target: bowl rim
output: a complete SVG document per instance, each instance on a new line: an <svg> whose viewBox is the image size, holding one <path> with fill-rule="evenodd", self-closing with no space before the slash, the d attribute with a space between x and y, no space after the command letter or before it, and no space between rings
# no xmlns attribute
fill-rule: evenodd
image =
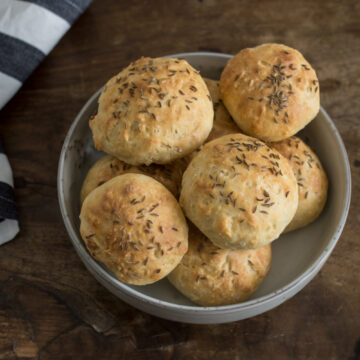
<svg viewBox="0 0 360 360"><path fill-rule="evenodd" d="M301 285L306 285L311 279L321 268L331 253L337 242L343 230L349 210L351 197L351 175L349 162L347 152L339 132L330 117L321 105L320 110L333 133L339 145L341 152L341 157L344 163L345 169L346 188L344 208L340 219L336 229L327 246L321 253L305 271L291 282L271 293L252 300L230 305L214 306L203 307L196 305L185 305L177 304L155 298L137 291L126 284L121 282L111 274L107 273L103 267L95 260L91 256L87 251L81 240L77 235L72 227L69 219L70 217L65 206L63 182L63 172L65 160L65 155L74 130L82 118L83 114L99 95L102 89L100 87L88 100L77 115L69 129L65 138L60 155L58 166L57 185L58 199L63 220L71 241L82 261L91 268L98 276L121 292L125 293L129 296L141 301L163 309L184 311L190 313L212 313L217 312L226 313L236 311L248 311L262 305L269 304L277 298L281 297L285 299L289 298L297 293L296 289ZM212 52L185 52L163 56L166 57L198 57L203 56L230 59L234 55Z"/></svg>

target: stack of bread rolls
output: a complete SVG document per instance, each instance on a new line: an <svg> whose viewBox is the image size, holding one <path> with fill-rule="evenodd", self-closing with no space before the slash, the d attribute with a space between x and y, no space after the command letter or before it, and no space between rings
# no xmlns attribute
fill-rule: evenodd
<svg viewBox="0 0 360 360"><path fill-rule="evenodd" d="M328 184L325 172L316 154L299 138L293 136L317 116L320 107L319 84L315 71L297 50L278 44L265 44L254 48L244 49L227 62L219 80L204 79L185 59L165 58L142 58L132 63L107 82L100 96L97 114L89 120L96 149L108 154L94 164L85 178L81 192L80 233L91 255L107 266L120 281L136 285L150 284L165 277L182 293L195 303L204 306L216 306L236 303L247 300L257 289L269 272L271 265L271 245L282 233L306 226L318 217L326 202Z"/></svg>

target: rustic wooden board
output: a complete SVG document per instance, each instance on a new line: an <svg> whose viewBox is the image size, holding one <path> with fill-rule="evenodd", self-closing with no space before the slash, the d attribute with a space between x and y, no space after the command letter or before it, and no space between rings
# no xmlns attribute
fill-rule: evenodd
<svg viewBox="0 0 360 360"><path fill-rule="evenodd" d="M239 359L360 359L360 288L359 284L360 256L360 145L360 2L311 0L290 2L284 0L254 1L237 0L131 1L96 0L27 81L21 90L0 113L0 133L14 171L17 201L20 215L21 232L16 239L0 248L0 359ZM281 42L299 49L316 69L320 80L322 104L336 123L348 151L353 177L353 194L349 218L338 245L320 273L304 290L286 303L267 313L251 319L228 324L207 326L180 324L152 317L129 306L109 293L87 272L73 249L61 220L56 193L57 164L62 143L69 126L84 103L107 79L131 61L143 55L154 56L198 50L236 53L239 49L265 42Z"/></svg>

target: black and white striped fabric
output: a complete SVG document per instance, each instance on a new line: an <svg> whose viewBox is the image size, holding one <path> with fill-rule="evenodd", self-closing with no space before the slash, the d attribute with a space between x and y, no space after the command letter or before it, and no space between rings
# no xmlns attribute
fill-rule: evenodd
<svg viewBox="0 0 360 360"><path fill-rule="evenodd" d="M18 91L22 84L43 59L47 55L75 21L89 5L92 0L0 0L0 111L14 95ZM0 143L0 245L14 238L19 230L16 208L13 193L13 181L12 172L7 158Z"/></svg>
<svg viewBox="0 0 360 360"><path fill-rule="evenodd" d="M18 217L14 198L13 185L13 178L12 173L7 157L4 152L1 142L0 141L0 245L14 238L19 231Z"/></svg>
<svg viewBox="0 0 360 360"><path fill-rule="evenodd" d="M92 0L0 0L0 110L18 90L24 81L38 65L41 61L52 49L77 18L87 7Z"/></svg>

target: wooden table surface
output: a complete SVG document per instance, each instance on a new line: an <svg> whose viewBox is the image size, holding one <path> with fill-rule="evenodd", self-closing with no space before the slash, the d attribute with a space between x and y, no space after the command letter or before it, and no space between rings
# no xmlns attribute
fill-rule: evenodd
<svg viewBox="0 0 360 360"><path fill-rule="evenodd" d="M142 1L96 0L31 76L13 99L0 113L0 132L14 172L21 231L15 240L0 247L0 359L268 359L360 359L360 238L360 121L360 2L311 0L291 2L283 0L257 1L224 0ZM298 48L316 69L321 83L321 102L333 119L343 138L349 155L353 181L351 210L344 231L334 251L321 271L305 289L284 304L266 313L250 319L227 324L206 326L175 323L150 316L126 304L111 294L90 275L75 253L64 227L58 205L56 183L58 159L63 140L75 116L89 97L110 77L131 61L143 55L155 57L178 52L207 51L234 53L245 47L257 45L265 42L279 42Z"/></svg>

